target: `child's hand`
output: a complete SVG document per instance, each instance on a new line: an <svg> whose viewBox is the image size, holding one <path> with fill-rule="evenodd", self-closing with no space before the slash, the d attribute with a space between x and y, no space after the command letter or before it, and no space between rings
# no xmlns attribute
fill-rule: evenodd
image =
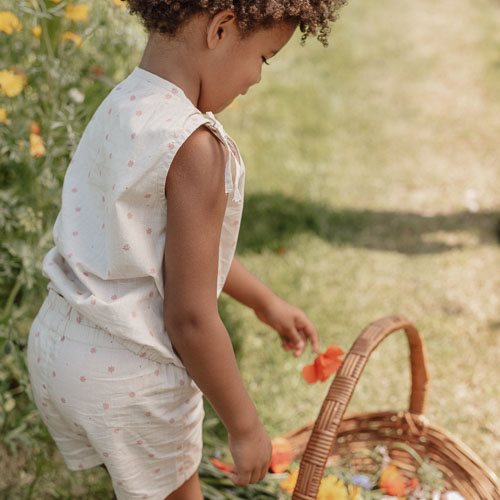
<svg viewBox="0 0 500 500"><path fill-rule="evenodd" d="M294 350L294 356L298 357L303 353L308 338L311 343L313 350L317 354L321 353L319 344L318 335L313 324L302 310L288 303L276 295L272 300L267 302L265 306L259 309L255 309L255 313L262 322L270 326L277 331L282 340L282 346L285 351L290 350Z"/></svg>

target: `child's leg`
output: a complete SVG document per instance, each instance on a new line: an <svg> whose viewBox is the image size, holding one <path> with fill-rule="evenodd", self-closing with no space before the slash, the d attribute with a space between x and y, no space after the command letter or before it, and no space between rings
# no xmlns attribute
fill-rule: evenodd
<svg viewBox="0 0 500 500"><path fill-rule="evenodd" d="M195 472L191 477L176 490L164 499L166 500L203 500L203 496L199 480L198 472Z"/></svg>

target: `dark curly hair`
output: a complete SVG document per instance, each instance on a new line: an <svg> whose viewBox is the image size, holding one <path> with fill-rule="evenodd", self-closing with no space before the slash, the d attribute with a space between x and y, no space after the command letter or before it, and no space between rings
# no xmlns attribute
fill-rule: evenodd
<svg viewBox="0 0 500 500"><path fill-rule="evenodd" d="M304 45L308 35L317 35L317 39L326 47L328 46L327 38L331 30L328 22L337 20L339 8L346 4L348 0L258 0L254 1L246 0L122 0L128 2L128 9L130 13L139 15L145 28L149 32L157 32L173 37L184 23L194 15L205 13L212 15L225 9L230 9L235 12L241 38L245 38L257 30L269 28L281 21L295 23L303 34L300 43Z"/></svg>

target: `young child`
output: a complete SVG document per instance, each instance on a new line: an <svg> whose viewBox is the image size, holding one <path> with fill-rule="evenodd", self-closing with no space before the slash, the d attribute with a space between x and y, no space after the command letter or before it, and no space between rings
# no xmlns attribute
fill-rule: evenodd
<svg viewBox="0 0 500 500"><path fill-rule="evenodd" d="M150 36L139 65L107 95L86 127L64 178L62 205L53 230L55 245L43 259L43 274L49 279L48 294L30 329L27 361L35 402L69 469L78 470L105 464L118 499L203 499L197 473L202 451L203 393L209 400L225 425L236 470L231 479L240 486L255 483L265 476L271 459L271 444L241 378L228 333L218 313L217 300L222 291L254 310L260 320L278 332L283 348L300 356L309 340L315 352L320 352L316 330L304 312L279 297L248 271L234 255L242 216L245 170L238 148L214 116L261 79L262 66L288 42L298 25L305 37L316 33L325 46L330 23L345 0L238 1L224 0L170 1L128 0L129 11L140 16Z"/></svg>

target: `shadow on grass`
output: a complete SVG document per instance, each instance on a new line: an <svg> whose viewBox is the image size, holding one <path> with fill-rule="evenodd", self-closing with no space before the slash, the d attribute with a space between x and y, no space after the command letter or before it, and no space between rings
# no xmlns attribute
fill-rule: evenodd
<svg viewBox="0 0 500 500"><path fill-rule="evenodd" d="M381 212L346 209L334 210L325 204L297 200L279 193L258 193L245 196L242 225L238 242L238 252L243 254L249 252L260 252L264 249L277 250L286 246L297 233L309 232L337 246L349 246L411 254L438 253L470 246L471 242L475 245L482 243L490 244L495 242L496 225L500 217L500 212L495 211L474 213L466 211L428 216L410 212Z"/></svg>

